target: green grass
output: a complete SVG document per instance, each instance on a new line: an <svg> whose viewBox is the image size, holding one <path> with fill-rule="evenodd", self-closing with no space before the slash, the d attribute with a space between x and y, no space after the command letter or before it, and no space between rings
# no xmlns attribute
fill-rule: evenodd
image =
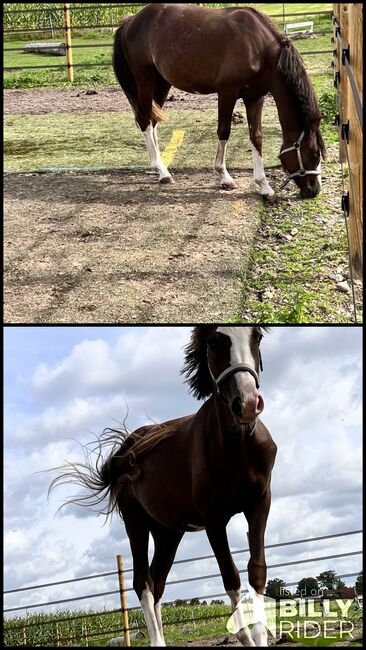
<svg viewBox="0 0 366 650"><path fill-rule="evenodd" d="M322 193L315 199L302 201L293 195L287 200L281 198L275 207L262 206L260 210L261 226L257 239L252 251L252 263L243 277L243 317L237 320L266 323L352 323L352 315L349 297L336 290L335 282L329 276L341 267L343 272L347 272L347 242L344 222L339 207L341 189L338 171L338 162L328 162L324 168L329 184L324 184ZM362 322L362 302L358 300L358 321ZM277 177L280 172L273 172L272 176Z"/></svg>
<svg viewBox="0 0 366 650"><path fill-rule="evenodd" d="M5 135L4 139L5 169L13 172L42 170L48 167L76 166L80 167L109 166L117 168L128 168L148 165L148 159L144 142L136 126L132 111L117 113L108 113L25 115L5 116ZM206 169L213 176L212 168L216 149L217 109L210 109L200 112L196 110L178 110L169 108L167 112L168 120L159 126L159 141L162 152L170 140L173 130L185 130L183 145L176 152L171 168L179 170L186 168ZM227 157L228 167L237 169L250 168L252 164L246 125L239 124L233 127ZM280 138L274 122L276 112L273 107L267 107L265 114L266 125L264 131L266 165L278 165L277 155L280 149ZM116 107L118 107L118 96L116 96Z"/></svg>

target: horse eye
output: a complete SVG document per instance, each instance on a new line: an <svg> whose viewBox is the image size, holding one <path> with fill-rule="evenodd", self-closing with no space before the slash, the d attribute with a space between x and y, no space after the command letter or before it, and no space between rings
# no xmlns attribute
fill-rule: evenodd
<svg viewBox="0 0 366 650"><path fill-rule="evenodd" d="M261 342L263 338L263 334L259 332L256 332L255 336L255 340L258 345L260 345Z"/></svg>
<svg viewBox="0 0 366 650"><path fill-rule="evenodd" d="M207 342L209 348L214 351L218 346L216 339L209 339Z"/></svg>

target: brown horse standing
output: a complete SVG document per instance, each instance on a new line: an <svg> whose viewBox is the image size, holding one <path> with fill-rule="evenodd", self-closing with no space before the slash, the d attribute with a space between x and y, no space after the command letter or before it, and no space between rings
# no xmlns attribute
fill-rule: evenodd
<svg viewBox="0 0 366 650"><path fill-rule="evenodd" d="M280 158L287 177L281 188L293 179L300 189L302 198L316 197L321 188L320 156L325 157L325 148L319 129L321 113L301 58L293 45L265 15L252 8L209 9L182 4L149 4L136 14L125 18L115 34L113 63L116 76L134 111L137 123L143 133L153 170L157 172L161 183L172 182L172 177L160 156L157 134L157 122L163 119L162 108L172 85L187 92L205 94L218 93L218 144L214 167L219 176L220 187L227 189L238 187L226 169L225 158L226 146L230 135L233 110L237 99L243 99L246 108L253 159L254 178L264 199L272 198L274 194L266 179L262 158L262 132L261 117L265 95L271 91L277 106L283 137Z"/></svg>
<svg viewBox="0 0 366 650"><path fill-rule="evenodd" d="M158 425L145 426L127 436L120 432L108 433L104 442L99 442L99 454L96 466L71 464L59 469L68 470L53 481L51 486L64 481L78 482L90 489L93 503L100 503L104 496L109 496L109 513L117 509L124 520L132 551L134 575L133 584L144 612L151 643L156 646L165 646L161 616L160 605L166 581L179 544L185 532L205 529L220 569L225 588L231 600L238 637L244 645L266 645L267 636L263 594L266 580L266 569L264 549L264 535L270 504L270 479L276 453L276 446L265 426L258 418L264 407L263 399L259 392L259 374L262 367L260 345L263 327L233 327L205 325L195 327L186 350L184 371L192 392L199 398L208 398L197 413ZM240 577L231 555L225 528L233 515L245 513L249 529L248 535L250 551L248 570L249 582L255 592L253 596L254 625L251 633L240 606ZM105 461L101 458L101 446L112 441L116 444ZM150 532L155 542L155 551L150 567L148 560L148 544ZM85 505L84 497L78 501Z"/></svg>

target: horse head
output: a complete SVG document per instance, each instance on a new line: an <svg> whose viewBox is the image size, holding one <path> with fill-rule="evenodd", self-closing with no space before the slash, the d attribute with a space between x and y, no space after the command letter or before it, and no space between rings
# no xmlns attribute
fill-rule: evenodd
<svg viewBox="0 0 366 650"><path fill-rule="evenodd" d="M324 142L319 128L321 116L312 122L310 127L304 129L298 138L294 139L293 143L288 146L282 145L279 157L281 161L283 169L287 173L287 177L281 186L282 190L292 179L300 189L301 198L315 198L321 189L321 157L324 161L326 155Z"/></svg>
<svg viewBox="0 0 366 650"><path fill-rule="evenodd" d="M264 402L259 390L259 376L262 366L260 344L265 328L255 326L251 327L221 326L199 326L193 329L191 341L186 350L185 365L182 372L186 374L191 390L198 398L204 398L214 394L227 404L236 423L240 425L252 425L264 407Z"/></svg>

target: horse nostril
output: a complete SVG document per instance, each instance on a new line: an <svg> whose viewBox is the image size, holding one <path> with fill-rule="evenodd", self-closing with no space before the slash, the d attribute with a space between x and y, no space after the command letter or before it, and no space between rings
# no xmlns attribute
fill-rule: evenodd
<svg viewBox="0 0 366 650"><path fill-rule="evenodd" d="M236 396L232 402L231 407L232 412L235 416L240 417L242 412L242 402L239 396Z"/></svg>

